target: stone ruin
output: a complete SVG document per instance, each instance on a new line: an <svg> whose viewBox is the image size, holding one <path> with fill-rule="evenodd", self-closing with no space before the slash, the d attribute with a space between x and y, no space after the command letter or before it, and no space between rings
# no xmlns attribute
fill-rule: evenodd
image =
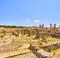
<svg viewBox="0 0 60 58"><path fill-rule="evenodd" d="M41 25L39 27L36 27L36 28L34 27L34 28L25 28L25 27L24 28L15 28L15 29L10 29L10 30L6 29L3 28L3 29L0 29L0 38L3 38L6 37L7 38L7 37L10 38L14 36L14 38L18 38L19 37L20 38L20 35L27 35L29 38L30 36L35 35L35 38L34 39L39 39L42 38L41 42L45 42L46 43L45 37L47 37L47 36L56 37L60 38L60 30L58 30L58 28L56 27L56 24L54 24L54 26L52 26L52 24L50 24L50 28L46 28L46 27L44 27L44 24ZM41 43L36 45L32 45L32 44L30 44L30 48L31 48L31 50L33 50L35 54L36 53L36 55L40 55L41 58L45 57L45 58L53 58L53 57L55 58L54 55L52 55L50 53L47 52L51 49L52 51L53 49L60 48L60 42L53 42L53 43L49 43L50 44L42 45ZM44 53L47 53L47 55L42 53L42 50ZM6 35L8 35L6 36ZM9 37L8 36L9 36ZM36 42L35 43L36 43ZM40 50L41 49L41 50ZM42 49L43 49L43 50Z"/></svg>
<svg viewBox="0 0 60 58"><path fill-rule="evenodd" d="M57 29L59 28L57 28L55 23L53 27L51 23L50 26L50 28L44 27L44 24L40 25L38 26L40 27L38 27L34 28L36 27L32 28L33 27L30 28L26 27L28 28L23 27L25 28L15 28L15 30L11 29L13 30L9 30L5 29L6 30L2 29L1 30L0 32L1 36L0 37L2 37L7 34L14 35L17 37L19 37L20 32L23 36L24 35L28 34L28 36L35 35L36 35L36 38L38 38L42 36L43 35L47 36L51 36L55 37L53 36L58 37L60 38L59 34L60 36L60 30ZM2 36L2 34L3 34L3 35Z"/></svg>
<svg viewBox="0 0 60 58"><path fill-rule="evenodd" d="M38 41L40 40L33 40L30 44L30 48L33 52L34 53L38 56L40 57L38 58L57 58L53 55L55 54L50 54L49 52L54 50L60 48L60 41L48 43L43 44L39 44L42 43Z"/></svg>

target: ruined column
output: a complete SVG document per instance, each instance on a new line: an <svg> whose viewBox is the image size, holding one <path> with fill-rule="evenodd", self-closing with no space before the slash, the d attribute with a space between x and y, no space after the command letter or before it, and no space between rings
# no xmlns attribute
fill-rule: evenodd
<svg viewBox="0 0 60 58"><path fill-rule="evenodd" d="M25 34L28 34L28 30L26 28L25 30Z"/></svg>
<svg viewBox="0 0 60 58"><path fill-rule="evenodd" d="M23 34L23 30L21 28L20 32L21 30L21 34Z"/></svg>
<svg viewBox="0 0 60 58"><path fill-rule="evenodd" d="M39 30L37 28L35 31L36 35L35 39L38 39L40 37L39 32Z"/></svg>
<svg viewBox="0 0 60 58"><path fill-rule="evenodd" d="M50 29L52 29L52 24L50 24Z"/></svg>
<svg viewBox="0 0 60 58"><path fill-rule="evenodd" d="M41 25L39 25L39 28L41 28Z"/></svg>
<svg viewBox="0 0 60 58"><path fill-rule="evenodd" d="M42 28L44 28L44 24L42 24Z"/></svg>
<svg viewBox="0 0 60 58"><path fill-rule="evenodd" d="M27 30L28 34L29 37L30 35L30 30Z"/></svg>
<svg viewBox="0 0 60 58"><path fill-rule="evenodd" d="M56 24L55 23L53 28L55 33L56 30L57 32Z"/></svg>
<svg viewBox="0 0 60 58"><path fill-rule="evenodd" d="M56 24L54 24L54 28L56 28Z"/></svg>
<svg viewBox="0 0 60 58"><path fill-rule="evenodd" d="M24 36L25 34L25 30L23 28L22 31L21 31Z"/></svg>

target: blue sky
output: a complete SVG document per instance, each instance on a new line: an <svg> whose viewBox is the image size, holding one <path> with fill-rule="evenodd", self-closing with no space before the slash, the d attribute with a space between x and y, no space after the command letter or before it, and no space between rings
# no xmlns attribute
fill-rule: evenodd
<svg viewBox="0 0 60 58"><path fill-rule="evenodd" d="M60 0L0 0L0 24L11 25L16 25L29 26L35 25L38 26L39 24L43 24L44 23L47 27L51 22L52 24L56 23L58 27L59 25L60 27Z"/></svg>

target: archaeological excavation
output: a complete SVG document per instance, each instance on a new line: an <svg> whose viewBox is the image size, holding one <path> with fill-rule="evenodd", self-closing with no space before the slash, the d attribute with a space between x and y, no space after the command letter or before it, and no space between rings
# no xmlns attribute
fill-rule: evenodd
<svg viewBox="0 0 60 58"><path fill-rule="evenodd" d="M14 28L10 26L8 27L6 26L2 27L4 26L0 26L0 58L60 58L60 28L55 26L57 25L55 24L53 24L53 27L51 23L50 26L51 27L45 27L43 23L42 25L39 25L39 27L14 27Z"/></svg>

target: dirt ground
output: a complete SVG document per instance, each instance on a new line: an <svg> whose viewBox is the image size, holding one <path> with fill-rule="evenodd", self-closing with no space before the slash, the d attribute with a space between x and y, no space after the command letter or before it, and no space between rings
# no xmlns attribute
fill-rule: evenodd
<svg viewBox="0 0 60 58"><path fill-rule="evenodd" d="M32 53L26 53L28 54L19 55L11 58L37 58L36 55L35 55Z"/></svg>

